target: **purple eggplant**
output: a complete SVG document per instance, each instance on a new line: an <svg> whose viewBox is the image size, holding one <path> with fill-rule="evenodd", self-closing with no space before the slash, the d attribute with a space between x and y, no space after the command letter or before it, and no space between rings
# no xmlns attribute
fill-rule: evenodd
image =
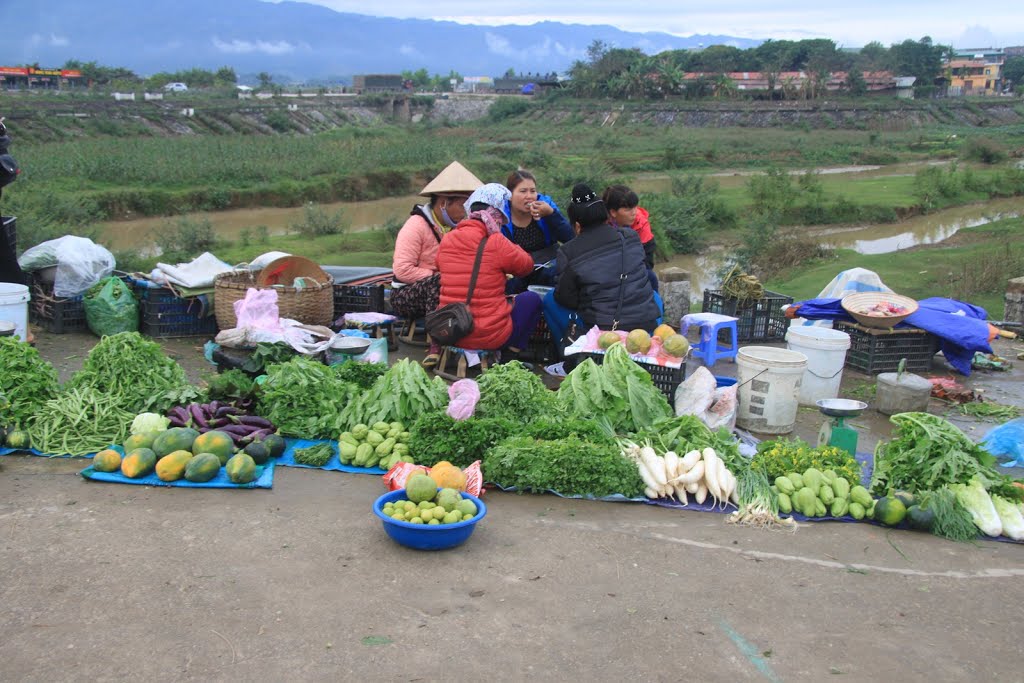
<svg viewBox="0 0 1024 683"><path fill-rule="evenodd" d="M189 416L188 412L184 406L176 406L167 411L166 416L173 421L176 420L184 424L189 421Z"/></svg>
<svg viewBox="0 0 1024 683"><path fill-rule="evenodd" d="M211 429L219 429L232 423L225 417L217 418L208 422Z"/></svg>
<svg viewBox="0 0 1024 683"><path fill-rule="evenodd" d="M175 417L169 417L169 427L187 427L186 423L180 420Z"/></svg>
<svg viewBox="0 0 1024 683"><path fill-rule="evenodd" d="M241 414L242 411L240 409L233 406L221 406L215 413L215 417L219 418L231 415L236 415Z"/></svg>
<svg viewBox="0 0 1024 683"><path fill-rule="evenodd" d="M263 428L256 431L251 434L254 440L258 440L261 441L274 432L274 427L266 427L268 428Z"/></svg>
<svg viewBox="0 0 1024 683"><path fill-rule="evenodd" d="M247 425L230 425L223 427L219 430L230 434L234 434L240 436L247 436L257 430L255 427Z"/></svg>
<svg viewBox="0 0 1024 683"><path fill-rule="evenodd" d="M207 411L210 413L215 415L217 410L220 408L220 404L219 400L212 400L207 406Z"/></svg>
<svg viewBox="0 0 1024 683"><path fill-rule="evenodd" d="M189 405L189 410L192 419L197 429L202 428L208 428L208 422L200 404L194 403Z"/></svg>
<svg viewBox="0 0 1024 683"><path fill-rule="evenodd" d="M249 425L261 428L272 428L275 426L268 420L258 416L246 415L244 416L231 416L230 419L238 424L245 425Z"/></svg>

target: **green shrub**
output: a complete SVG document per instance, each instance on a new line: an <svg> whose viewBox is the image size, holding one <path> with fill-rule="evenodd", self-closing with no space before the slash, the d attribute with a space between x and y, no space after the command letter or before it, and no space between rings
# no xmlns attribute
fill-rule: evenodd
<svg viewBox="0 0 1024 683"><path fill-rule="evenodd" d="M967 141L961 153L964 159L975 161L987 164L997 164L1006 161L1008 157L1008 152L1004 147L995 141L989 138L972 138Z"/></svg>
<svg viewBox="0 0 1024 683"><path fill-rule="evenodd" d="M323 235L334 235L343 233L345 229L344 216L342 209L332 214L310 201L304 206L303 221L290 226L291 230L305 237L315 237Z"/></svg>

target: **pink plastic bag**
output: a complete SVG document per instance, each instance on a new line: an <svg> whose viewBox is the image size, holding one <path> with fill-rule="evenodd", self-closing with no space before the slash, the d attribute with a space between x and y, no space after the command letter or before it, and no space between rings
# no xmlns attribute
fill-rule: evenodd
<svg viewBox="0 0 1024 683"><path fill-rule="evenodd" d="M243 328L259 329L279 332L283 331L280 322L277 291L273 289L261 289L249 288L244 299L234 302L233 306L237 320L236 327Z"/></svg>
<svg viewBox="0 0 1024 683"><path fill-rule="evenodd" d="M476 405L480 398L480 392L479 387L473 379L463 379L455 382L448 389L450 401L446 413L455 420L464 420L472 416Z"/></svg>

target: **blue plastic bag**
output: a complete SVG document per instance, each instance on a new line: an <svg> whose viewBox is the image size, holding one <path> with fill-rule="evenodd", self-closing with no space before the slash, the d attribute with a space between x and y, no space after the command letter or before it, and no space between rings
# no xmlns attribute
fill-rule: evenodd
<svg viewBox="0 0 1024 683"><path fill-rule="evenodd" d="M987 434L981 444L986 450L998 457L1005 456L1013 459L1000 465L1004 467L1024 467L1024 418L1017 418L994 428Z"/></svg>

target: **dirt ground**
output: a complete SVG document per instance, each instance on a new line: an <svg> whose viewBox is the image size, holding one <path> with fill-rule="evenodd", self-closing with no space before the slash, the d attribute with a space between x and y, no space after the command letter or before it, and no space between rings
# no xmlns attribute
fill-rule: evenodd
<svg viewBox="0 0 1024 683"><path fill-rule="evenodd" d="M1017 610L1024 599L1024 547L1001 543L956 544L926 535L860 524L808 523L794 533L731 527L722 515L488 491L489 514L466 545L451 551L421 554L390 542L369 507L383 489L378 477L278 467L273 490L170 489L90 483L78 476L82 461L8 455L0 461L0 561L6 572L0 593L0 669L4 680L410 680L586 680L819 680L834 675L853 680L1021 680ZM66 377L81 365L94 337L39 335L37 347ZM1001 402L1022 405L1021 368L1002 376L976 374L966 382ZM164 345L196 381L209 370L194 339ZM856 421L863 451L888 434L887 420L870 410ZM822 418L815 410L800 410L796 434L814 440ZM846 372L842 393L863 396L869 378ZM992 425L957 420L974 437ZM1006 358L1021 343L996 348ZM725 363L715 373L731 374L735 366Z"/></svg>

